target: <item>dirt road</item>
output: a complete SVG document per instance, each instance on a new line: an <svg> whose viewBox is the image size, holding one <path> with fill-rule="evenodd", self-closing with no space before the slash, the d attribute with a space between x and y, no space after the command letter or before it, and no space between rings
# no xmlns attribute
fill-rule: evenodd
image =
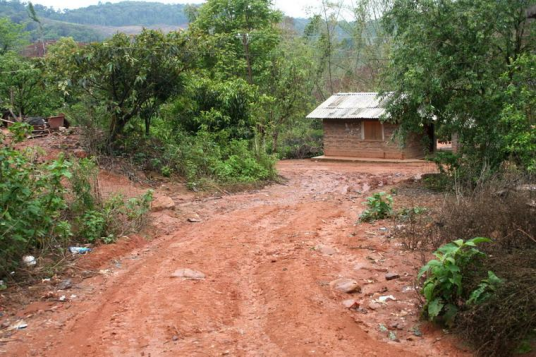
<svg viewBox="0 0 536 357"><path fill-rule="evenodd" d="M335 356L368 356L463 355L442 338L440 331L430 331L420 338L410 331L418 321L415 294L409 292L413 273L412 257L386 238L381 225L354 225L368 193L379 188L387 190L394 184L434 169L423 164L401 165L316 163L308 161L288 161L279 163L279 169L286 182L253 192L195 201L171 194L178 206L175 211L160 212L155 217L155 230L168 232L144 246L140 246L100 268L100 274L85 280L66 292L67 297L74 295L69 303L47 302L23 313L36 312L27 320L29 328L17 332L0 350L10 356ZM350 295L333 291L329 282L339 278L353 278L362 285L362 292ZM206 278L197 280L172 277L173 273L184 268L202 272ZM384 294L395 296L398 300L375 306L370 301ZM348 310L341 302L354 297L363 308L358 311ZM394 268L401 278L386 282L384 274ZM384 324L393 334L377 329L380 323ZM200 222L187 222L190 217L199 217Z"/></svg>

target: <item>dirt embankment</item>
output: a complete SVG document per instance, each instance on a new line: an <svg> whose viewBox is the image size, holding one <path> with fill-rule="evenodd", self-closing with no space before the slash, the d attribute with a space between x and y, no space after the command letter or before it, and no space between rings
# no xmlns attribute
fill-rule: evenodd
<svg viewBox="0 0 536 357"><path fill-rule="evenodd" d="M160 189L158 193L172 197L177 205L174 211L166 210L154 214L153 229L161 235L145 245L136 239L124 250L110 246L81 259L80 264L100 269L100 273L72 286L66 295L77 295L68 302L35 303L19 314L29 326L0 342L0 355L21 356L311 356L466 356L450 336L419 322L416 293L413 289L414 267L420 258L402 250L396 240L391 239L388 223L354 224L370 191L381 189L386 191L398 183L416 178L435 169L427 164L397 165L318 163L308 161L286 161L279 164L280 173L288 180L283 184L275 184L258 191L200 200ZM332 282L342 278L354 279L362 291L350 294L334 290ZM187 269L204 274L204 279L189 279L175 275L192 274ZM386 275L391 273L397 277L387 280ZM97 268L94 261L105 264Z"/></svg>

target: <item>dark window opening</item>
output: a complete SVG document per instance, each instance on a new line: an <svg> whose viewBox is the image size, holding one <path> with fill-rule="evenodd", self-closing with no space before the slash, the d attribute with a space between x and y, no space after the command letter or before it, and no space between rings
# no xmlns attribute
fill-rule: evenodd
<svg viewBox="0 0 536 357"><path fill-rule="evenodd" d="M376 120L365 120L364 123L364 140L378 141L382 141L383 139L383 128L381 122L380 122Z"/></svg>

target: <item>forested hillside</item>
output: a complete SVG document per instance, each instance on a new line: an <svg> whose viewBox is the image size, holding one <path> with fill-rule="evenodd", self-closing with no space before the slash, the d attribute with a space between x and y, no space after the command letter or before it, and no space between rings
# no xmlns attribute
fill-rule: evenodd
<svg viewBox="0 0 536 357"><path fill-rule="evenodd" d="M122 26L141 25L139 26L164 25L185 26L189 23L184 11L186 5L178 4L165 4L154 2L125 1L118 3L105 3L77 9L58 11L35 4L36 9L46 18L62 21L80 24L111 26Z"/></svg>
<svg viewBox="0 0 536 357"><path fill-rule="evenodd" d="M100 41L116 32L141 33L142 27L161 28L167 31L187 27L188 19L184 11L188 6L179 4L175 5L150 2L139 2L129 1L117 3L107 3L71 10L57 10L37 4L33 5L36 13L43 23L44 38L48 40L58 39L62 37L73 37L76 41L84 42ZM0 0L0 16L9 18L16 23L26 23L26 30L31 33L29 38L33 41L38 40L37 25L29 20L27 9L27 2Z"/></svg>

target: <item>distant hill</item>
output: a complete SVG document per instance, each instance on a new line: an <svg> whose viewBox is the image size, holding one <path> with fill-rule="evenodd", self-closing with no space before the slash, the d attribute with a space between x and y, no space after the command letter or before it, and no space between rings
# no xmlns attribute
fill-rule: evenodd
<svg viewBox="0 0 536 357"><path fill-rule="evenodd" d="M33 4L37 14L43 23L44 35L45 40L56 40L62 37L72 37L79 42L90 42L101 41L118 32L129 34L136 34L141 32L142 28L159 29L166 32L188 27L188 19L184 11L190 5L135 1L126 1L117 3L101 3L83 8L75 9L56 10L39 4ZM26 29L30 34L30 40L35 43L39 38L36 24L30 21L27 12L27 3L16 0L0 0L0 17L8 17L16 23L26 23ZM295 18L290 21L298 34L302 34L309 20L307 19Z"/></svg>
<svg viewBox="0 0 536 357"><path fill-rule="evenodd" d="M80 42L89 42L100 41L118 32L123 32L129 34L138 34L144 27L169 31L187 27L189 21L183 11L186 5L175 5L152 2L127 1L118 3L105 3L77 9L60 11L37 4L33 5L37 14L44 24L44 36L46 40L53 40L63 37L71 37ZM37 25L29 20L27 12L27 4L16 0L0 0L0 16L9 18L16 23L27 23L26 29L30 34L30 41L38 40Z"/></svg>
<svg viewBox="0 0 536 357"><path fill-rule="evenodd" d="M126 1L117 3L101 3L83 8L59 11L39 5L35 5L36 10L45 17L50 19L79 24L120 27L118 26L145 26L164 25L181 27L185 27L188 23L188 19L184 12L185 5L181 4L165 4L154 2Z"/></svg>

